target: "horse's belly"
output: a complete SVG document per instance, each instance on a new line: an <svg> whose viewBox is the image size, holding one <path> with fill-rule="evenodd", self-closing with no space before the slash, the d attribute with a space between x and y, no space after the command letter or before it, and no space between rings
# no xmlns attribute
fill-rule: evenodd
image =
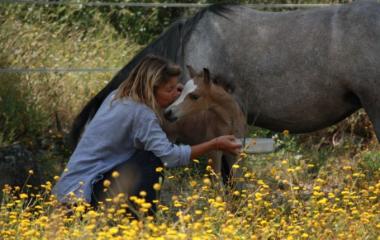
<svg viewBox="0 0 380 240"><path fill-rule="evenodd" d="M339 98L335 97L328 99L321 98L319 99L305 99L294 104L286 104L290 102L283 99L276 99L275 97L271 100L256 103L261 107L249 111L249 118L255 125L277 131L288 130L295 133L300 133L313 131L321 129L336 123L342 120L360 108L360 103L356 97L348 93L347 96Z"/></svg>

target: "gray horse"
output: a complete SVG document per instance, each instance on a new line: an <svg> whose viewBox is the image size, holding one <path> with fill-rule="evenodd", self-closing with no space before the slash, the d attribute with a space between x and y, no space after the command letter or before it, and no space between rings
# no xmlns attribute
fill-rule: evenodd
<svg viewBox="0 0 380 240"><path fill-rule="evenodd" d="M335 124L362 107L366 110L375 129L378 139L380 139L380 4L375 2L362 1L350 4L307 10L301 10L277 13L257 11L240 5L213 5L202 10L193 17L175 23L155 41L149 45L127 64L102 91L89 102L75 120L72 131L73 140L75 145L84 126L96 112L103 99L127 77L131 69L147 54L153 54L167 58L181 65L192 65L198 71L206 67L212 72L226 80L223 84L230 87L234 96L248 115L248 122L255 120L255 125L277 131L288 130L295 133L309 132ZM182 80L188 79L185 73Z"/></svg>

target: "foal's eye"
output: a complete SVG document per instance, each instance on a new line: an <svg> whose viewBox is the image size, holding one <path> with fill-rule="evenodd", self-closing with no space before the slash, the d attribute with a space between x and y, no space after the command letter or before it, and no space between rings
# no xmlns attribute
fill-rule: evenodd
<svg viewBox="0 0 380 240"><path fill-rule="evenodd" d="M200 97L197 95L193 94L189 94L190 99L192 100L196 100Z"/></svg>

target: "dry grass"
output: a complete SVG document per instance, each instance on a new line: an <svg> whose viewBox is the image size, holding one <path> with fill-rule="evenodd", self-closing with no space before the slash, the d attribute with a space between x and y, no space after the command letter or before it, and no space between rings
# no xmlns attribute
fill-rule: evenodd
<svg viewBox="0 0 380 240"><path fill-rule="evenodd" d="M103 67L121 69L128 61L141 47L125 39L117 37L113 29L105 24L93 27L87 31L73 31L69 33L60 30L59 25L32 24L22 23L16 19L8 16L1 26L0 42L2 49L0 56L0 67L12 67L37 68L41 67L52 68L92 68ZM73 118L80 110L86 102L111 80L115 72L76 73L14 73L2 74L0 77L3 84L0 88L0 109L4 116L10 119L1 127L12 128L16 135L21 134L19 124L12 124L12 120L17 122L16 118L28 118L30 123L43 121L44 128L38 130L45 130L54 126L56 115L61 121L64 128L69 126ZM18 113L13 113L4 106L9 102L13 102L14 108L20 108ZM9 135L2 137L10 142L18 140ZM17 99L10 95L10 91L17 92ZM27 110L33 108L33 115Z"/></svg>

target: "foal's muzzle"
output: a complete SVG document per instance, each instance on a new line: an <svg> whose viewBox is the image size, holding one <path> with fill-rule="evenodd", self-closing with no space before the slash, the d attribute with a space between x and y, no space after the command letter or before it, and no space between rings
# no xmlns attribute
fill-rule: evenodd
<svg viewBox="0 0 380 240"><path fill-rule="evenodd" d="M164 115L165 119L166 119L171 122L173 122L177 120L178 118L174 115L172 110L170 109L168 109L164 111Z"/></svg>

